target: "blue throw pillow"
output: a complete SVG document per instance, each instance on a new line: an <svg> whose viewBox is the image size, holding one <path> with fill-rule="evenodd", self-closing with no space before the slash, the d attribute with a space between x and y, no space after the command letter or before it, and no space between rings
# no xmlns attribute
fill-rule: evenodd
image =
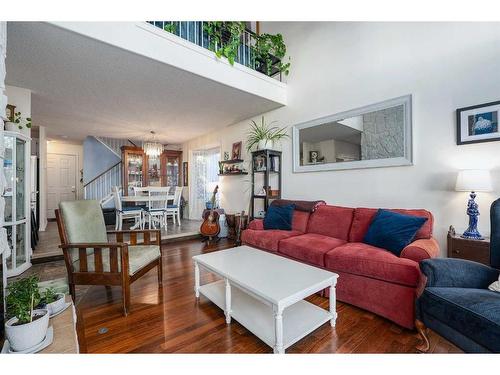
<svg viewBox="0 0 500 375"><path fill-rule="evenodd" d="M363 242L367 244L385 249L399 256L404 247L411 243L417 232L427 220L426 218L402 214L382 209L379 209L373 219L365 236Z"/></svg>
<svg viewBox="0 0 500 375"><path fill-rule="evenodd" d="M264 219L263 225L265 230L272 229L288 230L289 232L292 228L292 224L293 214L295 207L294 203L289 205L281 206L277 206L271 205L268 209Z"/></svg>

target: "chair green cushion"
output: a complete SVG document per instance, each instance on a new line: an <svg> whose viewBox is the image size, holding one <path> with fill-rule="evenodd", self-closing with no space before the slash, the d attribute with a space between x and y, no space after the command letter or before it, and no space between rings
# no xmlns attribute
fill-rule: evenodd
<svg viewBox="0 0 500 375"><path fill-rule="evenodd" d="M63 220L67 238L70 243L99 243L108 242L104 217L101 207L98 201L94 200L82 200L78 201L59 202L59 209ZM72 249L71 254L73 262L78 258L76 249Z"/></svg>
<svg viewBox="0 0 500 375"><path fill-rule="evenodd" d="M131 276L141 269L160 257L160 249L158 245L136 245L130 246L128 247L129 259L129 275ZM102 249L103 265L103 271L108 272L110 271L110 266L109 249ZM88 272L95 272L93 253L87 255L87 268ZM79 259L73 262L74 271L79 272ZM118 254L118 268L121 272L121 263L120 254Z"/></svg>

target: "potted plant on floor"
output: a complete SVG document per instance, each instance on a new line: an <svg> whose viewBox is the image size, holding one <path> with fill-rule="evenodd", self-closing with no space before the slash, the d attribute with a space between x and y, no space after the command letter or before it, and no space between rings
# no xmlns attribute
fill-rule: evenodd
<svg viewBox="0 0 500 375"><path fill-rule="evenodd" d="M6 337L13 351L17 352L26 350L34 347L43 341L47 333L49 318L48 310L44 309L34 309L40 302L40 294L38 286L38 277L32 276L15 281L8 285L6 301L7 303L7 313L10 318L5 324L5 331Z"/></svg>
<svg viewBox="0 0 500 375"><path fill-rule="evenodd" d="M58 293L52 288L47 288L42 294L41 302L39 306L48 310L50 316L52 316L64 309L65 305L65 293Z"/></svg>
<svg viewBox="0 0 500 375"><path fill-rule="evenodd" d="M259 124L252 120L250 125L250 129L247 135L247 151L250 152L255 146L258 150L269 148L278 148L281 141L289 136L286 132L286 127L281 128L274 126L270 126L277 121L266 124L264 116L262 116L260 124Z"/></svg>

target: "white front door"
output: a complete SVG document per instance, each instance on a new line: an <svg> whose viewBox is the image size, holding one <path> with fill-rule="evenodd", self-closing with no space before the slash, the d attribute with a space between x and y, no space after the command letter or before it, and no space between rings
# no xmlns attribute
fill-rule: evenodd
<svg viewBox="0 0 500 375"><path fill-rule="evenodd" d="M55 211L58 207L60 201L72 201L76 199L76 180L77 176L76 169L76 155L59 154L49 153L47 156L47 218L55 218Z"/></svg>

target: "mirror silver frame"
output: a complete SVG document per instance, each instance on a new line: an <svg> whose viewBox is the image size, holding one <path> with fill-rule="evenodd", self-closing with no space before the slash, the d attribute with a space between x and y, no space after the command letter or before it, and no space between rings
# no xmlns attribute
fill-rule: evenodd
<svg viewBox="0 0 500 375"><path fill-rule="evenodd" d="M305 122L293 126L292 134L293 136L293 173L352 169L384 167L403 166L413 165L412 123L412 95L410 94L370 105ZM382 159L362 160L311 165L300 165L300 146L299 131L303 129L360 115L397 106L404 105L404 156L400 157Z"/></svg>

